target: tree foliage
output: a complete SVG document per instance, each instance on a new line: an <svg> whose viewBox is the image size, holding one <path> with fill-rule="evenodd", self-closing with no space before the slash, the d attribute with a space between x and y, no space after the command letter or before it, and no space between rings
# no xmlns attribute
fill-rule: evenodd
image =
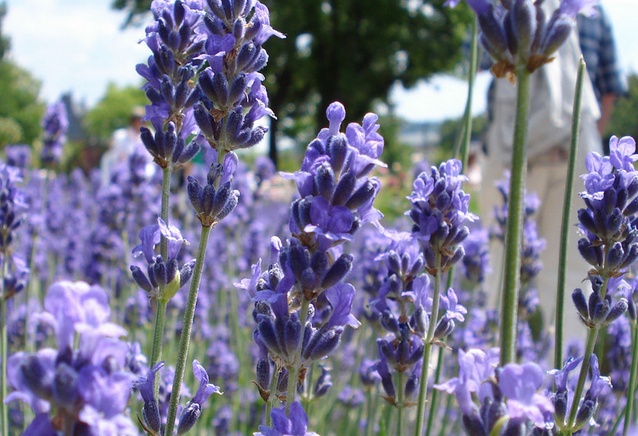
<svg viewBox="0 0 638 436"><path fill-rule="evenodd" d="M84 122L87 133L100 141L108 141L114 130L128 126L134 109L148 103L145 93L138 87L132 86L120 87L112 83L108 85L105 94L97 104L86 114Z"/></svg>
<svg viewBox="0 0 638 436"><path fill-rule="evenodd" d="M9 39L2 34L2 23L7 12L6 5L2 4L0 8L0 96L0 148L8 144L21 142L31 144L41 133L40 120L44 112L44 105L38 100L41 84L30 73L13 62L8 57L10 45Z"/></svg>
<svg viewBox="0 0 638 436"><path fill-rule="evenodd" d="M271 157L275 158L277 133L280 127L296 127L287 119L310 116L314 121L312 131L325 124L325 110L332 101L341 101L347 109L347 121L360 120L376 103L387 102L390 89L396 82L411 88L419 79L426 79L434 73L451 69L459 61L461 45L470 16L466 8L449 9L443 6L444 0L285 0L262 0L271 10L271 25L288 36L285 40L270 39L267 44L270 60L264 72L270 100L270 106L279 118L271 123ZM114 0L113 7L128 10L128 22L134 22L137 14L150 8L150 0Z"/></svg>
<svg viewBox="0 0 638 436"><path fill-rule="evenodd" d="M636 117L638 113L638 74L634 73L628 77L629 90L627 94L617 100L612 117L606 132L608 136L615 135L619 137L626 136L631 136L638 139L638 122L636 122Z"/></svg>

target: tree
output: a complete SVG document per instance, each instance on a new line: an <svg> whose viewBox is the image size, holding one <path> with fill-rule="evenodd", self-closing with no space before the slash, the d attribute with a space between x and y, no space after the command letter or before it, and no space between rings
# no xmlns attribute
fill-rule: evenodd
<svg viewBox="0 0 638 436"><path fill-rule="evenodd" d="M8 144L22 142L30 144L41 135L40 120L44 112L44 105L38 100L41 84L26 70L18 66L8 58L10 43L9 39L2 34L2 23L5 17L7 10L6 4L2 3L0 7L0 96L0 148Z"/></svg>
<svg viewBox="0 0 638 436"><path fill-rule="evenodd" d="M631 136L638 140L638 124L636 121L636 114L638 114L638 74L634 73L628 77L629 90L627 94L617 100L612 117L607 129L606 136L615 135L619 137L626 136Z"/></svg>
<svg viewBox="0 0 638 436"><path fill-rule="evenodd" d="M88 134L100 141L104 142L109 140L114 130L128 126L134 109L148 103L145 93L138 87L133 86L119 87L111 82L107 88L105 94L97 104L86 114L84 122Z"/></svg>
<svg viewBox="0 0 638 436"><path fill-rule="evenodd" d="M285 125L288 117L303 117L309 114L314 118L313 131L325 124L325 110L332 101L339 100L346 106L348 120L359 120L379 102L387 102L390 89L396 82L411 88L418 80L428 78L434 73L450 69L459 61L461 44L465 35L465 26L470 16L466 8L451 9L443 7L443 0L303 0L263 0L271 12L271 25L288 36L286 40L271 39L265 44L271 58L265 72L271 107L279 119L271 122L270 156L276 163L279 122ZM148 10L150 0L115 0L112 6L128 10L127 24L141 11Z"/></svg>

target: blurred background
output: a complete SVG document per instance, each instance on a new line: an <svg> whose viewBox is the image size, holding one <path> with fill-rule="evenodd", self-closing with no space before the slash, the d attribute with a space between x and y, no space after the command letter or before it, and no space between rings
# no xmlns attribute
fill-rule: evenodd
<svg viewBox="0 0 638 436"><path fill-rule="evenodd" d="M377 111L382 117L382 133L388 142L384 160L390 163L389 172L399 174L424 156L433 160L453 144L466 99L467 84L464 80L467 67L469 10L463 3L453 10L443 7L443 1L403 0L272 0L263 2L271 9L272 26L288 36L283 40L272 38L265 46L271 57L265 71L271 107L278 116L269 126L272 134L251 153L269 155L281 169L295 169L305 147L323 124L325 107L334 100L341 100L347 108L349 121L359 121L367 111ZM113 131L127 126L132 110L147 103L134 65L145 62L150 52L146 46L138 42L144 35L144 25L150 21L149 0L8 0L0 3L0 147L23 142L37 147L41 132L40 121L45 105L60 100L64 102L70 119L69 142L64 158L66 168L80 166L87 171L98 163L101 155L107 148ZM638 47L635 43L635 20L638 16L638 3L634 0L603 0L603 4L613 24L622 69L630 84L630 93L619 102L610 130L618 135L638 135ZM484 126L485 96L490 73L479 72L474 94L474 136L477 141Z"/></svg>

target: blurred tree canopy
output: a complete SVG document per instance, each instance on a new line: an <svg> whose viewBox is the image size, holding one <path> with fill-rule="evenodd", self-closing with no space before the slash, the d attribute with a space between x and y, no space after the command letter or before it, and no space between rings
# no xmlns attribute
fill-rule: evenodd
<svg viewBox="0 0 638 436"><path fill-rule="evenodd" d="M606 136L616 135L617 137L628 136L638 139L638 124L637 120L638 108L638 74L634 73L628 77L629 90L627 94L617 100L612 117L607 129Z"/></svg>
<svg viewBox="0 0 638 436"><path fill-rule="evenodd" d="M2 24L7 12L7 6L3 2L0 6L0 94L3 98L0 98L0 147L14 143L23 143L32 144L34 140L40 136L41 132L40 121L44 111L44 105L38 100L41 84L26 70L15 64L9 57L10 42L8 38L2 34Z"/></svg>
<svg viewBox="0 0 638 436"><path fill-rule="evenodd" d="M265 45L271 58L264 72L270 100L270 106L279 119L271 122L270 156L276 163L278 130L297 129L294 119L313 119L312 131L326 124L325 110L330 103L337 100L346 105L347 121L358 121L378 103L386 103L390 89L397 82L409 88L421 79L426 79L434 73L449 70L457 64L461 55L461 47L471 15L467 8L450 9L443 6L443 0L262 0L271 10L271 25L288 36L284 41L272 37ZM139 15L149 10L151 0L113 0L113 8L126 10L129 14L125 24L140 22Z"/></svg>
<svg viewBox="0 0 638 436"><path fill-rule="evenodd" d="M138 87L132 86L120 87L110 82L104 95L100 100L85 116L84 122L87 133L94 138L101 142L107 142L111 137L114 130L126 127L130 124L130 119L133 112L134 108L143 106L148 103L145 93Z"/></svg>

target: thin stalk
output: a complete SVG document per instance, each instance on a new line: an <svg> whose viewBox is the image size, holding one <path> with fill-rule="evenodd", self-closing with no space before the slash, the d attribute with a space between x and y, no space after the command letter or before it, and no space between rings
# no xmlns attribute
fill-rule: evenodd
<svg viewBox="0 0 638 436"><path fill-rule="evenodd" d="M429 363L434 335L438 318L438 314L440 302L441 262L441 255L438 251L435 255L435 268L437 272L434 277L433 286L433 299L432 308L427 335L424 341L424 348L418 400L415 432L415 436L421 436L423 430L425 407L427 392L427 384L429 367Z"/></svg>
<svg viewBox="0 0 638 436"><path fill-rule="evenodd" d="M195 266L191 280L190 287L185 310L182 331L179 343L178 353L169 407L166 430L165 435L172 435L174 425L179 401L180 391L188 355L193 322L197 301L198 294L208 242L211 227L206 226L202 226L201 235L199 243Z"/></svg>
<svg viewBox="0 0 638 436"><path fill-rule="evenodd" d="M8 435L8 406L4 403L7 396L7 361L8 353L7 326L7 312L6 307L7 301L5 297L4 281L7 271L7 258L6 254L2 258L2 264L0 280L0 315L1 319L0 330L0 338L2 350L1 359L1 384L0 413L2 421L2 435Z"/></svg>
<svg viewBox="0 0 638 436"><path fill-rule="evenodd" d="M397 374L397 410L397 418L396 435L401 436L403 433L403 414L405 406L404 403L404 387L405 389L404 380L404 372L399 371Z"/></svg>
<svg viewBox="0 0 638 436"><path fill-rule="evenodd" d="M567 258L569 254L567 250L571 215L571 202L576 158L578 149L579 131L581 115L583 77L584 79L585 65L584 61L581 57L578 70L573 108L571 131L571 140L563 206L563 211L561 227L561 235L559 253L559 264L556 299L555 330L555 341L554 368L561 368L563 363L563 358L562 354L563 348L564 327L563 323L565 287L566 279Z"/></svg>
<svg viewBox="0 0 638 436"><path fill-rule="evenodd" d="M290 407L295 400L301 361L301 341L299 341L294 355L293 364L288 366L288 386L285 406L286 414L290 415ZM304 330L307 317L310 303L306 298L302 296L301 309L300 307L299 317L302 328L302 333Z"/></svg>
<svg viewBox="0 0 638 436"><path fill-rule="evenodd" d="M472 22L472 36L470 52L470 56L468 70L468 86L465 110L464 109L463 134L461 141L461 136L455 145L454 156L461 160L464 169L467 169L471 136L472 132L472 102L475 76L477 67L478 49L478 27L476 17Z"/></svg>
<svg viewBox="0 0 638 436"><path fill-rule="evenodd" d="M634 407L635 398L635 394L633 391L636 384L636 379L638 371L638 322L632 321L633 334L632 345L632 355L630 376L629 383L627 390L627 399L623 431L623 436L627 436L628 434L630 424L632 420L632 415Z"/></svg>
<svg viewBox="0 0 638 436"><path fill-rule="evenodd" d="M426 436L431 434L432 429L434 421L435 413L439 396L438 390L434 389L432 392L430 403L430 410L428 416L426 431ZM437 366L435 371L435 375L434 384L439 384L443 366L444 348L439 348L439 351L437 361Z"/></svg>
<svg viewBox="0 0 638 436"><path fill-rule="evenodd" d="M374 428L374 424L376 421L376 411L378 403L378 385L375 389L375 394L373 395L371 387L367 389L367 405L366 436L372 436Z"/></svg>
<svg viewBox="0 0 638 436"><path fill-rule="evenodd" d="M500 341L500 367L514 361L516 348L517 316L518 295L520 286L520 276L522 233L522 228L524 213L524 201L525 181L527 169L527 153L526 149L530 92L530 74L524 66L517 68L517 101L513 143L513 151L511 169L507 225L505 239L504 271L501 306Z"/></svg>
<svg viewBox="0 0 638 436"><path fill-rule="evenodd" d="M162 169L162 183L161 204L160 217L166 223L167 227L169 223L169 208L170 186L171 175L172 171L172 167L169 165L168 167ZM162 236L160 243L160 253L165 262L167 261L168 253L168 243L165 237Z"/></svg>
<svg viewBox="0 0 638 436"><path fill-rule="evenodd" d="M577 413L589 369L590 363L590 356L593 354L594 348L600 327L596 325L593 329L589 329L586 342L586 347L580 371L576 389L573 398L566 430L573 433Z"/></svg>

